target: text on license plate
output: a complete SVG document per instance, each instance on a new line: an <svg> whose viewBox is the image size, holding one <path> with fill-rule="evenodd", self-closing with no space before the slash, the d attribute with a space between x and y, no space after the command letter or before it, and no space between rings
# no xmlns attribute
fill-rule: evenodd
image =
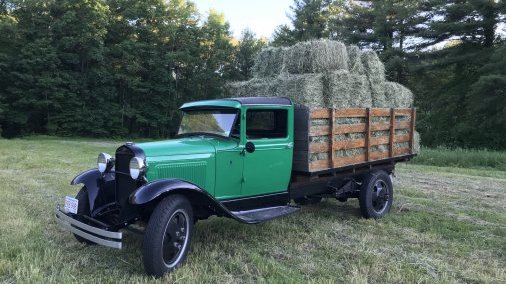
<svg viewBox="0 0 506 284"><path fill-rule="evenodd" d="M78 206L78 200L72 197L66 196L65 199L64 209L68 212L73 214L77 214Z"/></svg>

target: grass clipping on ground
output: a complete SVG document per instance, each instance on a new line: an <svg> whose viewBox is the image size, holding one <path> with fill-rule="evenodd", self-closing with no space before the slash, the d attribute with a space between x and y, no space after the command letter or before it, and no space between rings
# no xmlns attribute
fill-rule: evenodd
<svg viewBox="0 0 506 284"><path fill-rule="evenodd" d="M313 108L320 107L345 108L367 108L371 107L384 108L408 108L413 106L413 93L405 87L397 83L387 81L385 77L385 68L375 51L361 51L358 47L353 45L347 46L341 42L329 40L318 40L298 43L290 47L269 47L262 50L257 57L253 69L254 78L248 81L236 82L229 83L226 88L229 96L233 97L260 96L279 96L291 98L295 103ZM386 151L387 147L378 147L378 151ZM415 144L419 144L419 138L416 138ZM341 152L335 154L341 157Z"/></svg>

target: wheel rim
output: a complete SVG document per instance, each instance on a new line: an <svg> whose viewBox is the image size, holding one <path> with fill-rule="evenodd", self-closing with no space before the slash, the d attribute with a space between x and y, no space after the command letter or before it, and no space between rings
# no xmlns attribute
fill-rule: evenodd
<svg viewBox="0 0 506 284"><path fill-rule="evenodd" d="M185 250L188 243L189 230L189 218L187 214L184 210L179 209L174 212L170 218L165 229L163 241L163 259L166 266L170 268L178 264L183 256Z"/></svg>
<svg viewBox="0 0 506 284"><path fill-rule="evenodd" d="M390 190L387 184L382 180L377 180L374 185L372 195L372 204L375 212L379 214L383 213L386 209L388 205L390 196Z"/></svg>

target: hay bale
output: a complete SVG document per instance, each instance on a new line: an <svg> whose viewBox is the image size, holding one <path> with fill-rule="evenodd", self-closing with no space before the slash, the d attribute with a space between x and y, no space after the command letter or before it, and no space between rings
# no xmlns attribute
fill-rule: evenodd
<svg viewBox="0 0 506 284"><path fill-rule="evenodd" d="M312 54L313 60L313 66L312 71L315 73L324 72L332 70L349 70L348 61L348 55L346 46L342 43L337 41L325 40L320 40L318 41L312 41L310 46Z"/></svg>
<svg viewBox="0 0 506 284"><path fill-rule="evenodd" d="M299 75L289 74L291 75L281 76L275 80L276 88L275 96L289 97L297 104L305 105L309 107L326 107L326 102L323 95L324 83L323 74L307 74Z"/></svg>
<svg viewBox="0 0 506 284"><path fill-rule="evenodd" d="M298 74L313 73L313 55L311 52L311 42L302 42L288 48L284 54L284 71L285 71L291 74Z"/></svg>
<svg viewBox="0 0 506 284"><path fill-rule="evenodd" d="M384 82L383 87L385 92L385 96L391 107L408 108L413 106L414 100L413 93L409 89L398 83L392 82Z"/></svg>
<svg viewBox="0 0 506 284"><path fill-rule="evenodd" d="M317 40L298 43L291 47L285 48L283 52L284 56L282 70L281 72L285 71L291 74L297 74L320 73L333 70L348 70L348 56L346 46L340 42L328 40Z"/></svg>
<svg viewBox="0 0 506 284"><path fill-rule="evenodd" d="M327 107L339 108L362 107L372 107L372 99L368 81L365 75L352 74L345 70L337 70L327 74L325 79L326 91L325 97L327 102L328 102Z"/></svg>
<svg viewBox="0 0 506 284"><path fill-rule="evenodd" d="M334 154L335 154L335 157L351 157L366 153L366 149L364 148L353 148L351 149L346 149L336 150Z"/></svg>
<svg viewBox="0 0 506 284"><path fill-rule="evenodd" d="M310 158L309 156L310 161L329 160L329 154L326 152L322 152L324 153L311 153Z"/></svg>
<svg viewBox="0 0 506 284"><path fill-rule="evenodd" d="M271 77L275 77L279 75L284 67L284 64L286 48L267 47L262 49L257 56L253 65L252 70L254 77L259 78Z"/></svg>
<svg viewBox="0 0 506 284"><path fill-rule="evenodd" d="M337 141L346 141L359 139L363 139L366 137L365 133L360 133L352 133L338 134L334 134L334 140Z"/></svg>
<svg viewBox="0 0 506 284"><path fill-rule="evenodd" d="M365 73L364 66L361 59L361 53L362 53L358 46L354 45L349 45L351 46L347 46L348 60L348 65L350 73L364 75Z"/></svg>
<svg viewBox="0 0 506 284"><path fill-rule="evenodd" d="M385 79L385 68L378 56L374 51L366 51L361 54L361 60L364 66L364 70L368 80L372 98L372 103L373 107L388 107L389 103L386 98L383 84L386 80Z"/></svg>
<svg viewBox="0 0 506 284"><path fill-rule="evenodd" d="M274 81L269 79L262 79L254 78L248 81L233 82L226 85L225 88L230 98L231 97L239 97L262 96L274 96L276 93L276 85Z"/></svg>
<svg viewBox="0 0 506 284"><path fill-rule="evenodd" d="M309 142L313 144L325 143L329 143L329 136L327 135L323 135L321 136L310 136L309 138Z"/></svg>

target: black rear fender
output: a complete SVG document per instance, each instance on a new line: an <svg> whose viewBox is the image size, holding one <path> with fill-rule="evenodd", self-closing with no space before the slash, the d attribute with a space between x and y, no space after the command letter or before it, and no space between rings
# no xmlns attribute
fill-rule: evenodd
<svg viewBox="0 0 506 284"><path fill-rule="evenodd" d="M160 201L168 195L177 194L185 196L189 201L194 209L196 216L203 219L211 215L225 216L234 218L233 214L217 200L204 190L192 183L178 179L166 179L164 180L159 180L142 186L136 190L130 195L129 200L130 204L149 208L153 208Z"/></svg>
<svg viewBox="0 0 506 284"><path fill-rule="evenodd" d="M83 184L86 188L88 195L89 203L91 212L96 208L102 205L106 202L110 202L111 196L108 196L112 193L113 195L115 186L114 181L114 173L106 173L104 174L100 173L98 169L90 169L79 174L71 181L71 185Z"/></svg>

